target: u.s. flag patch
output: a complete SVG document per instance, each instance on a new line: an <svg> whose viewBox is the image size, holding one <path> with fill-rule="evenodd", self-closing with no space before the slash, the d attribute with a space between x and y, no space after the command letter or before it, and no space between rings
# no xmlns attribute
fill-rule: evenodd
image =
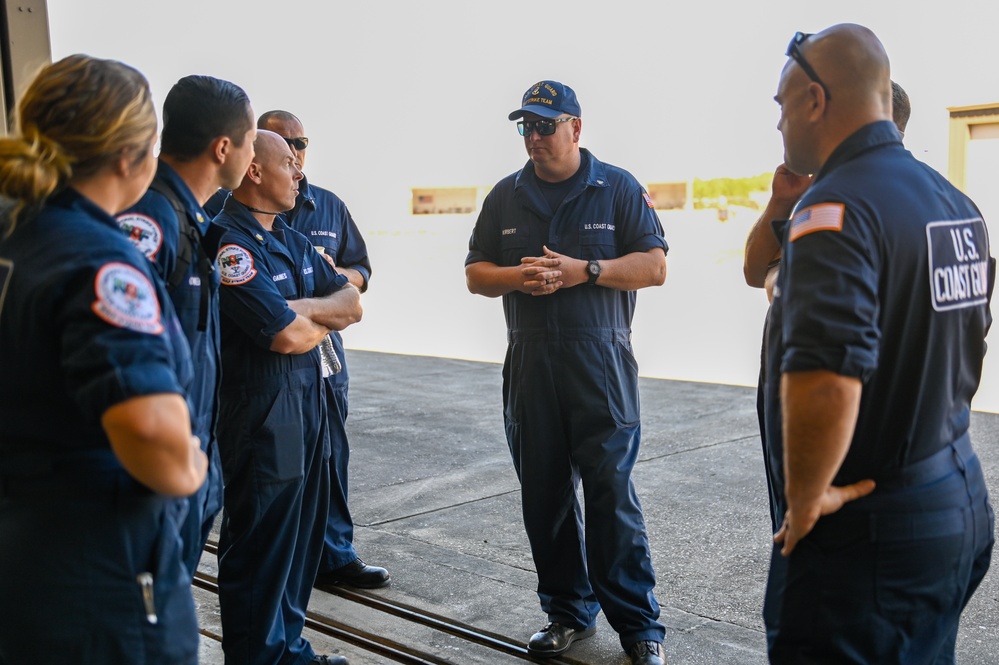
<svg viewBox="0 0 999 665"><path fill-rule="evenodd" d="M655 204L652 198L647 192L643 191L642 195L646 203L649 208L655 208Z"/></svg>
<svg viewBox="0 0 999 665"><path fill-rule="evenodd" d="M810 206L796 213L792 218L789 233L789 240L793 242L803 236L818 231L841 231L845 212L845 205L838 203L824 203Z"/></svg>

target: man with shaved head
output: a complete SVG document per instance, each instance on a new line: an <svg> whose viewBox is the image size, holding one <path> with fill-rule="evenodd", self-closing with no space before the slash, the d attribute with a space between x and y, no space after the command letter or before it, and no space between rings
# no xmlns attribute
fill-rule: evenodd
<svg viewBox="0 0 999 665"><path fill-rule="evenodd" d="M777 91L786 166L793 175L813 177L782 237L783 254L773 296L767 336L768 371L764 397L768 414L782 413L782 426L766 429L774 453L768 461L782 510L772 558L764 614L772 663L953 663L959 615L988 569L994 538L993 516L979 462L969 440L970 404L980 380L994 271L984 219L974 203L902 147L900 133L893 123L889 60L877 36L862 26L843 24L813 35L798 33L790 43Z"/></svg>
<svg viewBox="0 0 999 665"><path fill-rule="evenodd" d="M331 446L329 512L324 546L315 587L325 589L337 584L363 588L380 588L390 584L390 575L385 568L369 565L359 558L354 545L354 526L348 503L348 474L350 451L346 429L349 377L342 337L335 330L324 344L329 355L336 357L341 369L327 377L329 426ZM365 242L346 205L337 195L312 183L303 174L294 206L282 215L289 226L306 236L329 263L363 293L367 290L372 271ZM310 140L300 119L289 111L271 110L260 115L256 127L279 134L294 154L299 168L304 169ZM221 188L204 207L211 214L218 213L230 192Z"/></svg>
<svg viewBox="0 0 999 665"><path fill-rule="evenodd" d="M322 557L315 585L320 589L334 585L346 585L362 588L381 588L391 583L387 569L366 564L358 555L354 546L354 526L348 504L348 468L350 452L345 424L348 411L348 393L349 377L342 338L335 330L328 339L329 352L336 355L342 370L327 377L329 426L331 444L329 513ZM331 264L362 292L366 291L372 270L365 242L346 205L337 195L312 183L303 175L294 207L283 215L289 225L307 237ZM310 143L301 120L289 111L273 110L262 113L257 122L258 128L273 131L281 136L295 155L300 169L304 169Z"/></svg>
<svg viewBox="0 0 999 665"><path fill-rule="evenodd" d="M291 149L280 135L261 129L254 144L255 155L239 187L235 189L214 221L224 229L217 260L222 284L220 293L223 380L218 434L225 485L224 512L219 545L219 593L226 663L273 665L285 663L347 664L345 657L317 656L301 632L322 549L328 508L330 447L324 377L336 371L334 360L321 352L320 346L333 330L341 330L361 318L359 291L329 265L304 236L290 228L279 215L294 206L302 174Z"/></svg>
<svg viewBox="0 0 999 665"><path fill-rule="evenodd" d="M744 258L744 275L748 285L765 290L768 300L772 302L773 290L778 275L781 252L779 229L783 229L801 197L812 182L812 176L793 173L784 163L775 170L772 182L772 195L764 211L747 234ZM767 416L763 397L767 364L766 346L767 326L765 321L761 354L761 369L758 383L757 406L762 446L765 458L772 454L767 438ZM909 99L903 88L892 80L892 119L901 135L905 130L910 113ZM776 456L774 465L766 465L768 491L772 528L775 533L780 525L778 516L783 514L783 507L780 503L781 494L775 491L774 483L782 483L783 475L772 476L769 471L771 467L780 468L780 457ZM779 430L781 424L779 407L769 416L773 422L768 426L773 430Z"/></svg>

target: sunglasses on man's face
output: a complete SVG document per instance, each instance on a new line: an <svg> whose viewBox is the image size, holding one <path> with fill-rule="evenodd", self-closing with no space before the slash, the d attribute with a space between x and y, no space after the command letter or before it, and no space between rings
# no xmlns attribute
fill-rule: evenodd
<svg viewBox="0 0 999 665"><path fill-rule="evenodd" d="M285 138L284 140L287 142L289 146L299 151L305 150L308 146L310 140L306 137L297 137L293 138Z"/></svg>
<svg viewBox="0 0 999 665"><path fill-rule="evenodd" d="M520 135L527 137L535 130L541 136L548 136L554 134L557 128L557 123L567 122L576 119L573 117L565 117L567 118L549 119L545 119L534 121L521 121L517 122L517 128Z"/></svg>
<svg viewBox="0 0 999 665"><path fill-rule="evenodd" d="M827 87L820 79L815 71L805 59L800 50L800 45L813 34L810 33L797 32L792 39L787 48L786 55L795 61L812 81L820 85L825 93L826 99L832 99Z"/></svg>

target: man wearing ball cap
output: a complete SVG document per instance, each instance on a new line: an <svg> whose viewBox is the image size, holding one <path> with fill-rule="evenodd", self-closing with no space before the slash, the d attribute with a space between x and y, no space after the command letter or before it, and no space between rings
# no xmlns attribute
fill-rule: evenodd
<svg viewBox="0 0 999 665"><path fill-rule="evenodd" d="M523 516L539 578L538 594L549 624L530 638L528 649L533 656L552 657L594 633L597 613L602 608L634 665L664 665L664 627L658 622L659 606L652 591L656 581L641 507L631 477L640 444L638 373L630 341L637 289L664 284L667 244L650 196L628 171L603 163L580 145L581 108L573 89L559 82L546 79L530 87L508 119L516 121L530 159L523 168L500 181L486 197L471 237L465 267L470 292L503 299L509 343L504 369L504 416L507 439L522 488ZM582 481L586 521L575 490Z"/></svg>

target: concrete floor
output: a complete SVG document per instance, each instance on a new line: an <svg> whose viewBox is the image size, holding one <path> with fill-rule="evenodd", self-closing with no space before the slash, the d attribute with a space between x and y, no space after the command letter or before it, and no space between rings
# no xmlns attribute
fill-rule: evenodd
<svg viewBox="0 0 999 665"><path fill-rule="evenodd" d="M537 604L533 564L521 519L518 486L503 434L500 366L496 364L348 350L350 372L351 502L358 552L365 561L391 570L392 586L372 593L464 622L523 642L546 621ZM667 629L665 647L671 665L762 665L767 662L761 613L770 549L770 529L753 388L642 378L643 448L633 476L644 508L658 580L656 592ZM381 614L325 593L315 592L309 608L447 658L457 664L523 662ZM993 568L964 614L957 657L961 665L993 665L999 661L999 576ZM972 422L973 442L983 463L993 499L999 495L999 415L975 412ZM568 660L582 664L626 665L616 635L601 614L596 636L571 647ZM388 662L345 643L309 634L318 652L346 654L353 665ZM198 592L203 630L219 635L217 603L207 593ZM223 663L219 643L203 638L202 663ZM201 568L211 573L215 562L207 555Z"/></svg>

